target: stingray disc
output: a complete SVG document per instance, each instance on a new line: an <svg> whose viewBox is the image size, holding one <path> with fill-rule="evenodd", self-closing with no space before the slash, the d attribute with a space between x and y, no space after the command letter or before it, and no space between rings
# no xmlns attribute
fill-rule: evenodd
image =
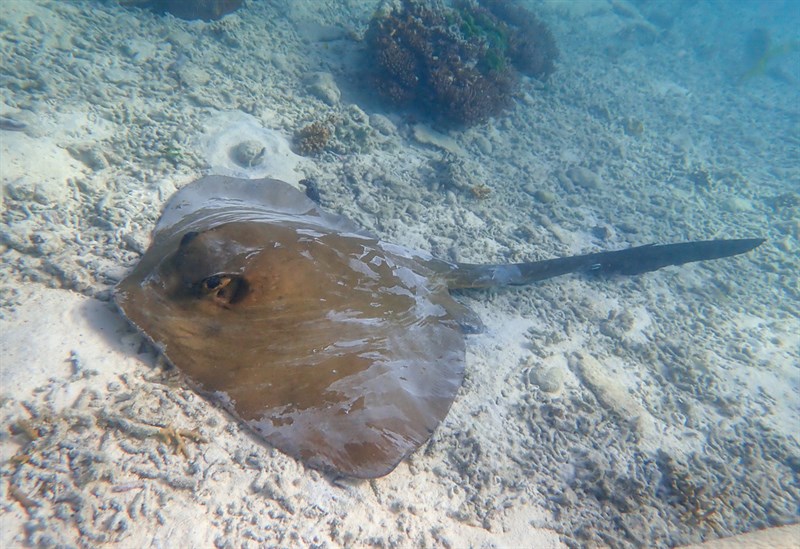
<svg viewBox="0 0 800 549"><path fill-rule="evenodd" d="M211 175L186 186L170 199L154 232L153 243L131 274L118 285L115 298L125 315L152 340L197 389L211 395L274 446L314 467L354 477L370 478L384 475L425 442L447 413L462 382L465 358L464 340L455 317L460 309L421 256L381 242L343 218L323 211L290 185L276 180L244 180Z"/></svg>

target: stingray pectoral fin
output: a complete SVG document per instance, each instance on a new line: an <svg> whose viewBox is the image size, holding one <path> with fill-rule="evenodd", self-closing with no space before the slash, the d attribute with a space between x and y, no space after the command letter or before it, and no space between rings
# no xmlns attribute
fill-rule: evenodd
<svg viewBox="0 0 800 549"><path fill-rule="evenodd" d="M448 292L441 296L431 299L431 301L443 307L454 320L463 334L476 334L485 332L486 328L479 315L465 305L453 299Z"/></svg>
<svg viewBox="0 0 800 549"><path fill-rule="evenodd" d="M724 258L748 252L763 243L765 239L755 238L751 239L712 240L660 245L645 245L622 250L589 254L534 262L503 265L487 265L459 264L446 275L449 288L478 288L511 285L521 285L574 272L589 272L601 274L614 274L633 275L653 271L663 267L700 261Z"/></svg>

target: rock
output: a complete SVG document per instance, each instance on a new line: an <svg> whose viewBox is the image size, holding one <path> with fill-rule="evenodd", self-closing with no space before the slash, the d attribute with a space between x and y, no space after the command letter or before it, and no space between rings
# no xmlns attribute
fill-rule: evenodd
<svg viewBox="0 0 800 549"><path fill-rule="evenodd" d="M141 39L136 38L126 42L122 48L123 52L137 64L142 64L152 59L156 55L157 49L154 43Z"/></svg>
<svg viewBox="0 0 800 549"><path fill-rule="evenodd" d="M528 376L531 383L539 386L542 391L549 393L556 393L562 389L565 377L565 372L563 368L559 367L551 367L547 368L532 368L529 372Z"/></svg>
<svg viewBox="0 0 800 549"><path fill-rule="evenodd" d="M613 236L613 232L610 226L603 225L599 225L594 227L590 231L593 237L603 241L608 241Z"/></svg>
<svg viewBox="0 0 800 549"><path fill-rule="evenodd" d="M33 15L27 18L27 23L29 27L38 32L42 34L47 33L47 28L40 18L35 15Z"/></svg>
<svg viewBox="0 0 800 549"><path fill-rule="evenodd" d="M187 63L178 69L178 75L181 81L189 88L199 88L208 83L211 77L206 71L191 63Z"/></svg>
<svg viewBox="0 0 800 549"><path fill-rule="evenodd" d="M474 142L478 149L484 154L489 155L493 153L493 148L490 142L486 137L480 135L475 138Z"/></svg>
<svg viewBox="0 0 800 549"><path fill-rule="evenodd" d="M589 189L599 188L601 182L601 178L597 174L586 168L582 167L572 167L567 170L566 174L570 181L579 186Z"/></svg>
<svg viewBox="0 0 800 549"><path fill-rule="evenodd" d="M451 137L436 131L432 129L428 126L423 124L415 124L412 129L415 140L423 144L431 145L444 150L455 155L463 157L467 155L463 148Z"/></svg>
<svg viewBox="0 0 800 549"><path fill-rule="evenodd" d="M267 60L278 70L286 72L290 70L291 66L290 62L284 54L277 52L270 52L267 56Z"/></svg>
<svg viewBox="0 0 800 549"><path fill-rule="evenodd" d="M623 128L626 133L631 136L641 136L644 132L644 125L642 121L638 119L632 118L626 118L623 122Z"/></svg>
<svg viewBox="0 0 800 549"><path fill-rule="evenodd" d="M66 149L72 157L81 162L93 171L98 171L109 167L108 159L104 156L102 152L91 145L84 145L80 146L67 146Z"/></svg>
<svg viewBox="0 0 800 549"><path fill-rule="evenodd" d="M549 191L541 189L536 189L533 193L534 198L539 202L543 204L548 204L553 203L556 199L556 195Z"/></svg>
<svg viewBox="0 0 800 549"><path fill-rule="evenodd" d="M307 88L310 93L330 106L334 106L339 103L341 96L341 92L336 84L332 74L325 72L318 72L310 75L306 80Z"/></svg>
<svg viewBox="0 0 800 549"><path fill-rule="evenodd" d="M729 196L722 201L722 207L726 210L733 213L749 211L753 210L753 205L748 199L736 196Z"/></svg>
<svg viewBox="0 0 800 549"><path fill-rule="evenodd" d="M787 236L779 240L774 241L774 246L778 249L788 254L792 254L796 253L795 246L793 245L791 237Z"/></svg>
<svg viewBox="0 0 800 549"><path fill-rule="evenodd" d="M167 41L176 46L183 48L188 48L194 43L195 37L182 29L176 28L171 28L166 38Z"/></svg>
<svg viewBox="0 0 800 549"><path fill-rule="evenodd" d="M658 448L662 442L655 427L655 421L651 413L628 390L621 377L614 374L608 364L601 362L589 353L576 353L569 361L571 369L577 374L581 381L594 395L600 403L610 411L627 420L636 430L640 437L640 446L644 448Z"/></svg>
<svg viewBox="0 0 800 549"><path fill-rule="evenodd" d="M138 76L135 72L117 67L111 67L103 73L106 81L115 84L129 84L138 81Z"/></svg>
<svg viewBox="0 0 800 549"><path fill-rule="evenodd" d="M370 126L374 128L376 131L385 136L390 136L396 133L397 129L394 123L390 119L383 115L379 114L374 114L369 117Z"/></svg>

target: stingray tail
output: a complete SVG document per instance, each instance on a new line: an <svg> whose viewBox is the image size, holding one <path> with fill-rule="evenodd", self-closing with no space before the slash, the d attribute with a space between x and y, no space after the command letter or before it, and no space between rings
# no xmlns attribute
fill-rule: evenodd
<svg viewBox="0 0 800 549"><path fill-rule="evenodd" d="M659 245L650 244L617 251L604 252L533 262L502 265L457 264L446 274L449 288L481 288L511 285L522 285L574 272L585 272L601 274L611 274L634 275L656 270L666 266L679 265L692 262L716 259L737 255L748 252L763 243L765 238L699 241L673 244Z"/></svg>

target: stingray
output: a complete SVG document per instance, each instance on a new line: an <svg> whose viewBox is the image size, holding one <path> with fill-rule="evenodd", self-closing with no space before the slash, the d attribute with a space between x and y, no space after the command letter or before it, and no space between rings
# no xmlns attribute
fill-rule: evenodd
<svg viewBox="0 0 800 549"><path fill-rule="evenodd" d="M327 212L287 183L271 179L249 180L209 175L184 187L168 201L154 231L152 244L130 275L119 283L114 298L126 317L150 339L196 390L216 401L278 449L314 468L344 476L370 479L386 475L427 440L447 414L462 383L465 369L465 334L482 329L479 317L449 294L451 289L517 285L577 271L604 273L637 274L668 266L744 253L763 243L762 239L721 240L645 246L530 263L502 265L457 264L381 241L344 217Z"/></svg>

